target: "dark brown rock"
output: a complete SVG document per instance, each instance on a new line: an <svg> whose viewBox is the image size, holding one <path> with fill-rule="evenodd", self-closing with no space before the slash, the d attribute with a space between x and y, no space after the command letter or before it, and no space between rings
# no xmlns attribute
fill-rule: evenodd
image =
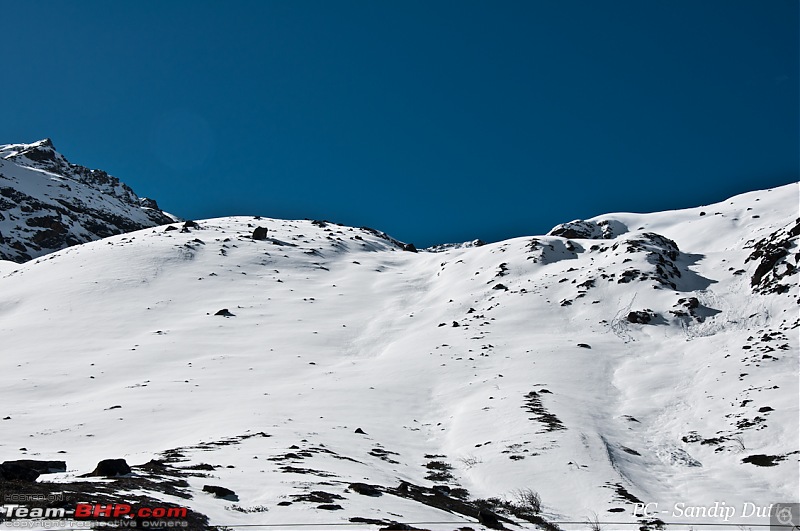
<svg viewBox="0 0 800 531"><path fill-rule="evenodd" d="M203 491L213 494L218 498L222 498L232 500L238 498L234 491L231 490L224 487L211 485L204 485Z"/></svg>
<svg viewBox="0 0 800 531"><path fill-rule="evenodd" d="M124 475L131 473L131 469L125 460L120 458L121 459L108 459L100 461L94 471L89 474L89 476L112 477Z"/></svg>
<svg viewBox="0 0 800 531"><path fill-rule="evenodd" d="M265 240L267 239L268 229L260 226L255 228L252 235L252 239L257 240Z"/></svg>

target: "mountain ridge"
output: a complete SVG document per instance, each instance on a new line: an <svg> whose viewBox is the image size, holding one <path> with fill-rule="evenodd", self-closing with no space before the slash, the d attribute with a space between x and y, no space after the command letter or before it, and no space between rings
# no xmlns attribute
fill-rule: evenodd
<svg viewBox="0 0 800 531"><path fill-rule="evenodd" d="M135 471L118 485L186 506L208 517L209 526L304 524L323 528L366 520L375 528L398 523L458 521L477 529L488 527L475 508L486 507L513 529L537 528L513 504L515 491L530 489L542 495L540 517L552 523L583 520L594 511L603 520L654 530L658 522L634 513L636 503L709 505L721 500L734 507L793 499L798 488L798 264L797 184L747 193L713 205L651 214L613 213L560 227L575 234L531 236L434 252L410 252L379 231L308 220L283 220L251 216L218 218L145 229L65 249L0 272L0 326L9 355L0 360L8 384L0 389L4 434L2 458L66 459L67 471L39 478L53 489L72 484L101 459L125 457ZM170 474L181 474L180 498L167 496L154 484L169 484ZM202 492L208 483L235 491L236 503ZM657 515L664 522L687 521L670 513ZM252 239L257 226L269 229L265 239ZM443 531L455 525L432 524L421 527ZM731 523L711 516L695 523ZM765 524L763 517L736 523Z"/></svg>
<svg viewBox="0 0 800 531"><path fill-rule="evenodd" d="M14 144L0 145L0 259L21 262L67 247L109 236L175 221L175 217L162 211L155 200L138 196L130 187L103 171L90 169L70 162L56 150L51 140L47 138L30 144Z"/></svg>

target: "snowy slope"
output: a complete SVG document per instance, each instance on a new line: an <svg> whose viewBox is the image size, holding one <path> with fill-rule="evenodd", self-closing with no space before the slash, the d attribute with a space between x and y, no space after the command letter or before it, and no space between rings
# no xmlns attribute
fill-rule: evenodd
<svg viewBox="0 0 800 531"><path fill-rule="evenodd" d="M541 494L543 518L552 522L582 521L595 514L612 529L639 529L633 504L657 502L663 522L692 520L672 514L673 504L734 506L740 524L765 524L769 519L742 516L742 506L798 500L798 238L797 183L700 208L650 214L613 214L557 227L550 235L433 252L410 252L381 233L320 222L241 217L205 220L181 230L157 227L76 246L0 272L0 370L6 382L0 389L0 459L66 459L68 472L40 477L39 481L73 482L102 459L123 457L134 466L157 460L188 483L167 495L147 483L135 489L126 484L121 498L143 492L207 515L211 525L316 523L318 528L346 529L352 518L413 523L425 529L484 528L474 517L436 507L432 500L513 498L515 490L529 488ZM201 490L210 483L234 490L239 500L218 499ZM508 529L533 529L537 526L506 513ZM359 495L352 483L377 485L379 496ZM451 496L412 493L437 485L450 488ZM151 468L134 468L133 479L159 476ZM269 228L268 240L250 238L257 225ZM559 524L564 529L586 529L586 525ZM725 523L708 516L694 521Z"/></svg>
<svg viewBox="0 0 800 531"><path fill-rule="evenodd" d="M175 218L161 211L154 200L138 197L131 188L101 170L92 170L69 162L56 150L49 138L30 144L0 145L0 260L23 262L59 249L113 235L171 222Z"/></svg>

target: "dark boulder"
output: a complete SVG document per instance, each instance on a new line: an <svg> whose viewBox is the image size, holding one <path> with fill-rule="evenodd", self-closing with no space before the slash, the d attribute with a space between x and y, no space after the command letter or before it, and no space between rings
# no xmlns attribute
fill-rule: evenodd
<svg viewBox="0 0 800 531"><path fill-rule="evenodd" d="M375 486L363 483L351 483L348 488L353 491L359 494L373 497L377 497L382 495L381 491Z"/></svg>
<svg viewBox="0 0 800 531"><path fill-rule="evenodd" d="M268 229L260 226L255 228L252 235L252 239L255 240L265 240L267 239Z"/></svg>
<svg viewBox="0 0 800 531"><path fill-rule="evenodd" d="M767 467L776 466L778 462L783 461L785 457L776 455L754 454L741 459L743 463L748 463L752 464L756 466Z"/></svg>
<svg viewBox="0 0 800 531"><path fill-rule="evenodd" d="M130 474L132 470L124 459L107 459L99 462L94 471L89 474L89 476L112 477Z"/></svg>
<svg viewBox="0 0 800 531"><path fill-rule="evenodd" d="M238 499L238 498L234 491L231 490L224 487L211 485L203 485L203 491L213 494L218 498L222 498L231 500Z"/></svg>
<svg viewBox="0 0 800 531"><path fill-rule="evenodd" d="M233 314L226 308L225 308L218 311L213 315L218 316L223 316L228 317L235 316L235 314Z"/></svg>

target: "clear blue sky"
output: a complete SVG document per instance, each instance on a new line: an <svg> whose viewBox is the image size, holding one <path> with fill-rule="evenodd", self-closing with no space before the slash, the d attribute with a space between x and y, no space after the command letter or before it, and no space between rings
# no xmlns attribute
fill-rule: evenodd
<svg viewBox="0 0 800 531"><path fill-rule="evenodd" d="M171 212L188 219L240 214L323 219L378 228L400 239L422 245L479 238L490 241L545 232L557 223L613 211L651 211L710 203L740 192L798 181L798 2L794 0L636 0L416 1L348 0L224 1L81 1L8 3L0 24L1 143L28 142L48 136L69 160L112 173Z"/></svg>

